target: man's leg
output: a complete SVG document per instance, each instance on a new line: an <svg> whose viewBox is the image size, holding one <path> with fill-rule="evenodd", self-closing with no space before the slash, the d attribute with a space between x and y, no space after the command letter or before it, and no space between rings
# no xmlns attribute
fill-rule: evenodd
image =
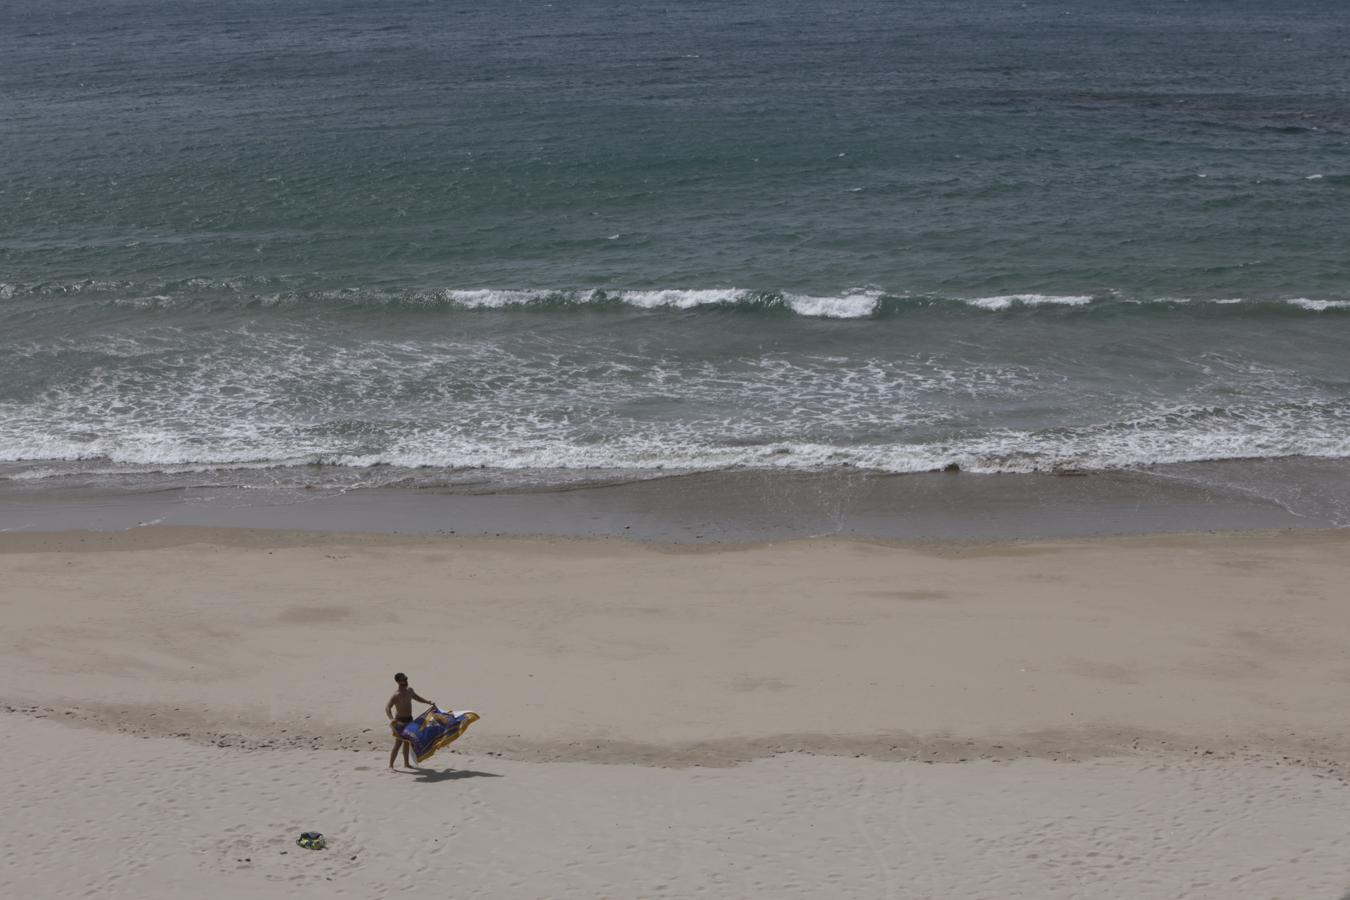
<svg viewBox="0 0 1350 900"><path fill-rule="evenodd" d="M400 745L404 746L405 758L407 751L407 745L405 741L396 738L391 753L389 764L389 769L393 770L395 766L397 756Z"/></svg>
<svg viewBox="0 0 1350 900"><path fill-rule="evenodd" d="M410 742L404 740L403 747L404 767L411 769L413 767L410 761L409 753L410 749Z"/></svg>

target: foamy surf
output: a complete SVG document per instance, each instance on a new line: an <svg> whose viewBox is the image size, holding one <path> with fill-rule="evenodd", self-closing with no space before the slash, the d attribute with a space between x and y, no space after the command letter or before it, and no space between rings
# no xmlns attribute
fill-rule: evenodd
<svg viewBox="0 0 1350 900"><path fill-rule="evenodd" d="M615 288L394 288L348 286L304 288L288 277L193 278L176 280L0 283L0 300L12 310L25 309L25 301L42 302L39 312L56 313L61 308L45 305L60 299L72 304L151 312L175 311L209 313L235 309L272 310L313 309L335 314L366 309L421 311L439 309L488 312L516 310L555 311L602 308L657 312L719 311L789 313L805 319L852 319L904 314L926 310L1032 314L1041 309L1048 312L1118 310L1158 313L1189 308L1231 307L1232 314L1260 315L1278 311L1335 312L1350 310L1350 299L1343 296L1286 295L1276 297L1137 295L1111 289L1091 294L1026 292L970 296L867 287L845 289L837 292L727 287L633 289Z"/></svg>
<svg viewBox="0 0 1350 900"><path fill-rule="evenodd" d="M945 295L899 294L870 286L838 291L768 291L736 287L621 290L347 287L259 277L12 285L1 308L0 384L0 476L36 484L76 471L114 481L130 471L181 477L221 470L339 469L378 482L391 470L530 472L817 471L854 469L897 474L947 469L983 474L1116 470L1223 459L1350 458L1350 395L1344 376L1345 297L1147 297L1063 291Z"/></svg>
<svg viewBox="0 0 1350 900"><path fill-rule="evenodd" d="M815 471L849 468L898 475L954 469L975 474L1023 474L1065 471L1109 471L1189 462L1296 457L1332 459L1350 458L1350 403L1272 406L1262 409L1173 408L1132 419L1073 427L1036 430L991 429L984 433L920 442L835 443L802 439L768 440L764 423L751 422L729 434L711 422L674 424L664 431L649 425L628 433L617 430L598 443L579 430L529 417L496 434L446 424L391 428L381 437L366 431L356 440L334 437L324 445L300 428L242 429L198 421L193 435L172 429L166 423L105 421L103 438L86 442L31 434L35 422L0 421L7 436L0 442L0 461L27 464L9 473L11 480L42 480L72 473L115 475L135 471L181 474L236 469L290 468L306 466L457 470L688 471L753 470ZM357 446L374 442L383 446L360 451ZM850 416L842 416L837 427L848 428ZM84 465L49 465L53 460ZM805 417L796 427L809 431Z"/></svg>
<svg viewBox="0 0 1350 900"><path fill-rule="evenodd" d="M578 291L558 290L533 291L498 289L446 290L440 295L449 302L467 309L498 309L534 305L587 305L618 304L642 310L688 310L711 307L780 307L805 317L826 318L858 318L874 314L884 293L874 290L846 292L838 295L818 295L754 291L731 288L704 289L606 290L595 289Z"/></svg>
<svg viewBox="0 0 1350 900"><path fill-rule="evenodd" d="M1330 310L1350 309L1350 300L1322 300L1303 298L1293 298L1284 302L1303 309L1320 312Z"/></svg>
<svg viewBox="0 0 1350 900"><path fill-rule="evenodd" d="M1047 295L1046 294L1011 294L967 299L963 301L973 307L993 311L1001 311L1017 306L1033 307L1040 306L1082 306L1092 302L1093 297L1089 295Z"/></svg>

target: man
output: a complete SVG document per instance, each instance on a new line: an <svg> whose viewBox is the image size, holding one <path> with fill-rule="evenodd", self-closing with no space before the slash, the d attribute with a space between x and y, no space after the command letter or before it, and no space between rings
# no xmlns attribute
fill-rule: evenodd
<svg viewBox="0 0 1350 900"><path fill-rule="evenodd" d="M386 705L385 712L390 721L390 728L395 740L390 756L389 769L394 770L398 750L402 745L405 768L413 769L409 755L410 742L402 736L402 729L413 721L412 704L414 700L434 707L435 703L420 696L409 686L407 676L400 672L393 676L399 688Z"/></svg>

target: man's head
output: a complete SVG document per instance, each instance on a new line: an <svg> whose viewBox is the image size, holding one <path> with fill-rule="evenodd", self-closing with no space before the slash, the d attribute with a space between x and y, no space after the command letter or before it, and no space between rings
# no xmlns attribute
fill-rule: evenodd
<svg viewBox="0 0 1350 900"><path fill-rule="evenodd" d="M401 672L395 674L394 679L400 688L406 688L408 680L406 675Z"/></svg>

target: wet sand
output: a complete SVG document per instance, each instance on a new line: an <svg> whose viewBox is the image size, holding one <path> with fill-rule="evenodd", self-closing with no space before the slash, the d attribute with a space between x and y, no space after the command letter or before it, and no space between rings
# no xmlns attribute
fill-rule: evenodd
<svg viewBox="0 0 1350 900"><path fill-rule="evenodd" d="M741 471L671 475L571 472L561 484L560 473L309 468L83 476L30 480L0 478L0 531L116 530L154 525L489 536L615 537L664 543L742 543L822 536L930 540L1018 540L1106 535L1339 527L1350 525L1350 468L1344 460L1283 459L1184 464L1135 471L988 476L959 473L884 474L845 470L831 472Z"/></svg>

